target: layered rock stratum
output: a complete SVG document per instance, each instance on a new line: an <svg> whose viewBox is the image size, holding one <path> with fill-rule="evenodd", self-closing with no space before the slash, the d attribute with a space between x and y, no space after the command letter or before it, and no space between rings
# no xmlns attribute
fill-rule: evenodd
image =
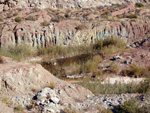
<svg viewBox="0 0 150 113"><path fill-rule="evenodd" d="M86 8L100 6L116 4L120 4L130 2L134 3L139 2L141 2L146 3L150 1L146 0L39 0L41 1L35 0L0 0L0 11L7 10L15 8L22 8L33 7L37 7L41 9L48 8L66 8L64 9L71 8Z"/></svg>
<svg viewBox="0 0 150 113"><path fill-rule="evenodd" d="M99 7L95 8L80 9L76 10L69 10L57 9L59 10L51 9L42 9L42 10L35 8L27 8L22 10L20 9L15 9L11 11L8 11L1 13L3 20L4 21L0 21L0 45L2 46L21 44L25 43L30 45L34 47L47 47L50 45L77 45L86 43L88 44L93 43L105 37L112 36L121 38L129 43L133 42L136 40L141 40L148 36L150 28L149 15L149 8L144 8L140 9L136 8L134 4L128 3L128 4L108 6ZM15 17L19 17L23 20L20 23L15 21ZM137 15L137 18L125 18L132 14Z"/></svg>

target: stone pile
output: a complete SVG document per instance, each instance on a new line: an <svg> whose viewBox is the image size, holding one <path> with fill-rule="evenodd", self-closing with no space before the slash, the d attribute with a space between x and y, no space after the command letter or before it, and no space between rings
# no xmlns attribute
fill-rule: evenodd
<svg viewBox="0 0 150 113"><path fill-rule="evenodd" d="M36 105L40 106L39 105L45 106L42 108L42 112L45 113L49 112L48 111L52 113L60 112L60 109L61 111L64 107L60 104L60 100L58 95L56 94L61 92L58 90L52 89L48 87L45 87L45 88L41 90L41 91L37 93L35 97L37 102L36 101Z"/></svg>
<svg viewBox="0 0 150 113"><path fill-rule="evenodd" d="M94 110L94 108L99 107L106 108L104 109L110 108L108 109L113 109L115 105L116 106L121 105L124 101L129 100L129 99L137 97L137 94L120 94L116 95L103 95L92 97L86 100L82 103L80 103L72 104L72 106L76 108L78 111L82 111L83 112L85 110L89 109L90 112L90 108L92 110ZM94 113L98 112L96 111L94 112L92 113ZM91 113L89 112L88 112L86 113Z"/></svg>

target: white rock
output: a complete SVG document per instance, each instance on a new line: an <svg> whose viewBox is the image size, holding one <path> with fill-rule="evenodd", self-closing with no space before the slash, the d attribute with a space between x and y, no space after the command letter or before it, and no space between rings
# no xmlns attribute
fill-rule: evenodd
<svg viewBox="0 0 150 113"><path fill-rule="evenodd" d="M39 106L41 102L39 101L38 101L35 103Z"/></svg>
<svg viewBox="0 0 150 113"><path fill-rule="evenodd" d="M57 104L59 101L60 100L56 97L51 97L50 99L55 103Z"/></svg>
<svg viewBox="0 0 150 113"><path fill-rule="evenodd" d="M47 111L50 111L52 113L56 113L52 108L48 108Z"/></svg>
<svg viewBox="0 0 150 113"><path fill-rule="evenodd" d="M118 55L116 55L112 58L116 60L117 59L123 59L122 56Z"/></svg>

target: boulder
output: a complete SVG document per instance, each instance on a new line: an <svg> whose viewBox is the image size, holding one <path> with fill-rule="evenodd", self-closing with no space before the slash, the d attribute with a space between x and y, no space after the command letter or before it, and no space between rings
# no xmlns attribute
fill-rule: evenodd
<svg viewBox="0 0 150 113"><path fill-rule="evenodd" d="M122 59L123 59L123 57L119 55L114 55L113 58L113 60Z"/></svg>

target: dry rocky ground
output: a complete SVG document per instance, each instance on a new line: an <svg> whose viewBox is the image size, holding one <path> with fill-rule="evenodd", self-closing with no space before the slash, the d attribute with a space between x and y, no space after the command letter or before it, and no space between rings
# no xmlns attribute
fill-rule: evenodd
<svg viewBox="0 0 150 113"><path fill-rule="evenodd" d="M63 46L87 44L88 45L92 44L103 38L110 36L119 37L127 43L126 48L121 51L113 53L112 55L102 54L102 58L101 62L96 63L95 71L97 68L108 74L102 82L102 84L106 84L108 82L113 85L117 82L126 83L134 83L139 84L146 79L146 76L137 76L134 78L126 77L126 75L122 73L123 70L128 68L134 64L138 66L144 67L143 70L150 65L150 41L149 37L150 27L150 15L149 0L104 0L90 0L92 1L84 0L60 0L43 0L39 1L33 0L0 0L0 55L2 54L1 49L13 46L26 44L26 48L30 47L35 49L40 48L44 49L52 45L55 46ZM0 57L0 113L11 113L15 112L36 113L77 113L97 113L102 112L100 108L114 110L117 105L121 106L124 102L133 98L137 100L141 107L150 104L150 98L149 94L141 94L137 93L133 94L130 91L130 94L101 94L95 95L88 89L76 84L72 84L68 82L61 80L42 67L41 65L36 63L20 62L4 56ZM118 67L118 71L114 70L113 74L108 72L110 71L111 63L115 63ZM91 76L92 80L98 76L91 73L84 73ZM138 2L143 3L145 6L138 6L134 4ZM37 59L35 58L29 61L34 61ZM17 53L21 51L15 49ZM68 72L72 70L68 68ZM88 81L89 85L92 81Z"/></svg>
<svg viewBox="0 0 150 113"><path fill-rule="evenodd" d="M14 107L18 105L22 105L20 106L25 107L33 103L31 102L33 99L37 100L38 98L37 105L44 105L46 104L51 105L54 107L56 106L55 110L63 109L63 104L68 103L73 103L82 101L87 98L93 96L93 94L88 90L82 87L77 85L73 85L63 81L55 77L38 64L23 63L15 62L8 58L4 58L4 63L0 65L1 86L1 95L0 95L3 102L9 106ZM36 93L41 90L42 89L41 93ZM59 100L62 103L58 104Z"/></svg>
<svg viewBox="0 0 150 113"><path fill-rule="evenodd" d="M51 74L46 70L38 64L23 63L14 61L12 59L5 57L3 57L3 62L0 66L1 85L0 90L0 96L1 100L0 103L1 104L0 111L4 113L10 113L23 111L22 112L36 113L40 112L45 113L49 112L52 113L60 112L64 112L65 109L71 109L81 113L87 112L88 113L97 113L98 111L97 107L100 106L107 109L108 108L113 109L115 105L120 105L126 100L128 100L132 98L137 98L138 102L145 103L149 102L149 98L145 95L137 94L126 94L114 95L116 94L110 95L111 94L106 95L102 95L94 96L91 91L88 90L78 85L74 85L61 80L57 78Z"/></svg>

